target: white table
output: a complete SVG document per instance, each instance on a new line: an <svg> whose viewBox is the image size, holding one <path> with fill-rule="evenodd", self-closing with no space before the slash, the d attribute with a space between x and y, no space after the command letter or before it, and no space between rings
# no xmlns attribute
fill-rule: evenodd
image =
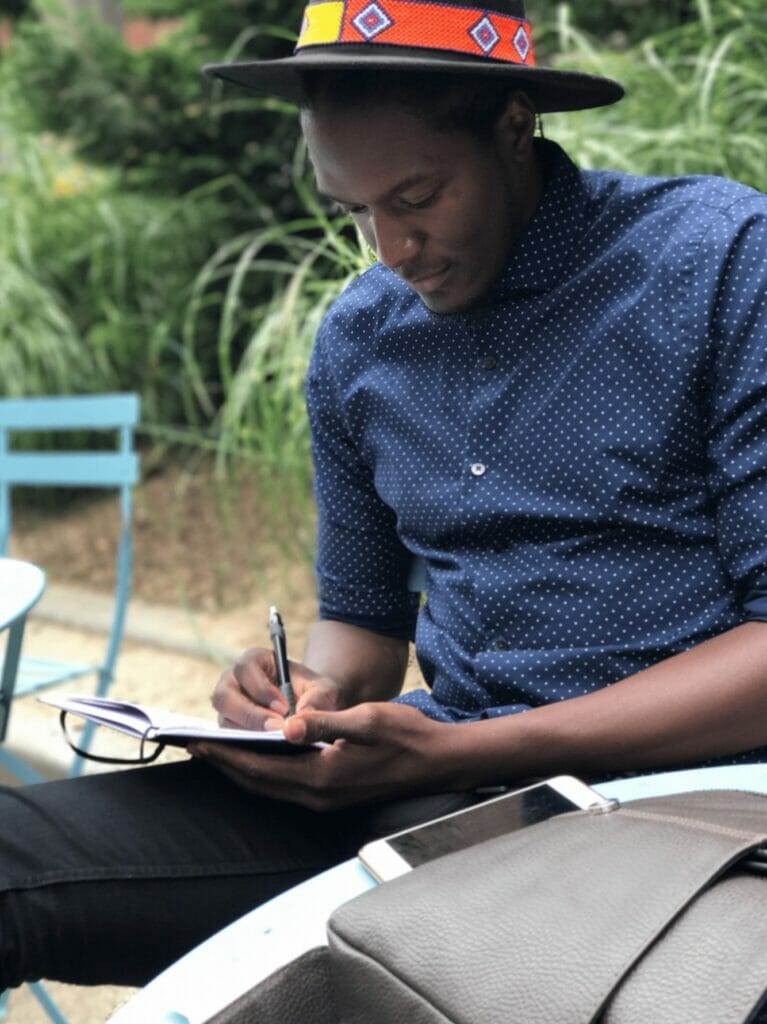
<svg viewBox="0 0 767 1024"><path fill-rule="evenodd" d="M109 1019L111 1024L201 1024L283 965L308 950L326 943L326 921L335 908L377 884L355 857L278 896L217 933L167 969ZM666 772L593 786L604 796L626 800L640 799L675 792L711 789L740 789L767 793L767 764Z"/></svg>
<svg viewBox="0 0 767 1024"><path fill-rule="evenodd" d="M2 675L0 685L0 740L4 737L13 693L27 613L39 599L43 592L46 580L44 572L34 564L20 560L0 557L0 631L9 630L2 666Z"/></svg>
<svg viewBox="0 0 767 1024"><path fill-rule="evenodd" d="M19 616L24 615L33 607L43 593L46 580L44 572L37 566L29 562L16 559L0 557L0 629L4 629L11 625Z"/></svg>

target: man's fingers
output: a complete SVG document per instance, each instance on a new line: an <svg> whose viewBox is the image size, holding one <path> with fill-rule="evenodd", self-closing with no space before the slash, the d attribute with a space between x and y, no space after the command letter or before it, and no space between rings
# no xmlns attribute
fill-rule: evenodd
<svg viewBox="0 0 767 1024"><path fill-rule="evenodd" d="M271 659L271 653L259 649L245 653L235 665L223 672L213 692L212 703L219 715L219 721L222 725L225 720L242 728L263 729L266 719L286 715L288 708L287 702L264 670L267 659Z"/></svg>
<svg viewBox="0 0 767 1024"><path fill-rule="evenodd" d="M377 741L376 716L373 706L364 704L341 712L306 711L288 718L283 725L284 736L290 741L296 743L333 742L339 738L363 745L369 745Z"/></svg>
<svg viewBox="0 0 767 1024"><path fill-rule="evenodd" d="M297 705L297 711L335 711L338 707L338 686L331 680L318 677L311 681L311 685L306 686L298 696ZM294 690L296 681L294 678Z"/></svg>
<svg viewBox="0 0 767 1024"><path fill-rule="evenodd" d="M240 662L233 667L233 676L240 695L245 699L270 708L280 714L286 713L288 705L268 670L272 667L272 655L260 650L256 656Z"/></svg>

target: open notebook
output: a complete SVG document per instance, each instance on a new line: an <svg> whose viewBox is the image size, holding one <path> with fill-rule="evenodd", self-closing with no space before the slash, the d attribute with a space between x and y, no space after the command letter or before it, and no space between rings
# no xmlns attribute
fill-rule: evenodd
<svg viewBox="0 0 767 1024"><path fill-rule="evenodd" d="M157 708L99 697L70 695L58 697L51 696L39 697L40 701L73 715L126 734L142 741L183 747L193 740L208 740L235 744L268 753L299 753L306 750L304 746L288 743L280 731L256 731L220 727L213 721L198 717L184 715ZM325 744L311 744L317 748Z"/></svg>

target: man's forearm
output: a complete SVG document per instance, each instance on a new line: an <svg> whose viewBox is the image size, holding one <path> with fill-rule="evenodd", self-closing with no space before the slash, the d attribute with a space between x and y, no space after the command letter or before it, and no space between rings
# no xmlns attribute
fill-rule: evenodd
<svg viewBox="0 0 767 1024"><path fill-rule="evenodd" d="M326 620L316 623L311 629L305 650L304 663L315 672L331 677L340 686L343 706L349 706L366 701L386 700L400 693L408 661L408 644L405 640L384 636L341 622Z"/></svg>
<svg viewBox="0 0 767 1024"><path fill-rule="evenodd" d="M749 622L595 693L534 709L523 714L457 727L449 756L457 768L456 782L463 785L522 778L565 771L593 777L615 772L677 766L767 745L767 623Z"/></svg>

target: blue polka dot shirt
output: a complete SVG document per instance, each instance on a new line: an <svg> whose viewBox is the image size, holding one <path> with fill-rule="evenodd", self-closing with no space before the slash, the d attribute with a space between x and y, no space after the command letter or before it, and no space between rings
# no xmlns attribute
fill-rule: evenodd
<svg viewBox="0 0 767 1024"><path fill-rule="evenodd" d="M428 690L399 697L437 720L456 721L503 715L594 691L750 619L767 619L767 196L713 176L654 180L605 171L580 172L553 142L539 144L547 182L542 202L489 293L467 313L435 315L389 270L378 263L351 285L329 311L318 334L307 381L319 519L317 573L321 615L389 635L413 638ZM422 608L406 583L414 556L424 561L428 596Z"/></svg>

